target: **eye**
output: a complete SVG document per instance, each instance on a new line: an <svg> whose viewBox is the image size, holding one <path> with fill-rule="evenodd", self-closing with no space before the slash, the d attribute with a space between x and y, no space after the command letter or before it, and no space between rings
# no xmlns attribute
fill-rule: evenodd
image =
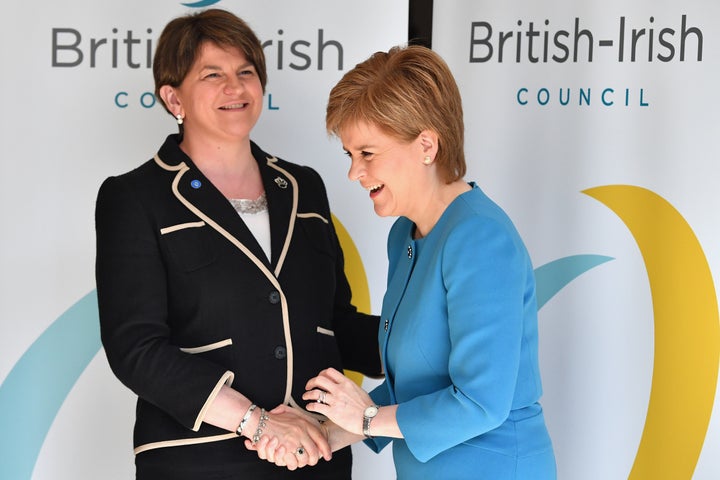
<svg viewBox="0 0 720 480"><path fill-rule="evenodd" d="M372 160L375 154L372 152L365 151L361 151L356 155L366 161L368 161ZM349 151L345 150L343 150L344 155L345 155L351 159L353 158L353 154Z"/></svg>
<svg viewBox="0 0 720 480"><path fill-rule="evenodd" d="M220 74L216 72L211 72L213 73L209 73L203 77L204 79L219 78L220 76Z"/></svg>
<svg viewBox="0 0 720 480"><path fill-rule="evenodd" d="M240 76L252 76L255 74L255 70L251 68L248 68L241 70L239 73Z"/></svg>

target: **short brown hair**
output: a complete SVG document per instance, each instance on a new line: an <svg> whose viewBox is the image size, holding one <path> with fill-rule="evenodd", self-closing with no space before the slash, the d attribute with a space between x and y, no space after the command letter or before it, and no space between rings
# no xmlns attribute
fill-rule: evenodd
<svg viewBox="0 0 720 480"><path fill-rule="evenodd" d="M210 9L172 19L164 28L158 40L153 63L153 70L156 98L160 98L159 91L163 84L178 88L192 67L203 43L210 42L221 47L237 47L255 67L264 92L267 81L267 73L263 48L256 35L246 22L230 12L219 9Z"/></svg>
<svg viewBox="0 0 720 480"><path fill-rule="evenodd" d="M411 142L424 130L430 130L438 134L438 151L435 160L443 179L449 183L463 177L466 172L464 149L464 126L461 96L453 75L444 60L434 51L418 45L392 47L388 52L377 52L348 72L343 77L331 91L326 112L326 127L329 133L339 136L345 126L359 122L371 124L400 141Z"/></svg>

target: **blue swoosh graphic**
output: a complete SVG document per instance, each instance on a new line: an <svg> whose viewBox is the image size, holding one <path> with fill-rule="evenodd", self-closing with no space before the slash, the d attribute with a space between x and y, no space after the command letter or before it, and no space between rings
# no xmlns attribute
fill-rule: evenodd
<svg viewBox="0 0 720 480"><path fill-rule="evenodd" d="M0 386L0 478L17 480L30 479L45 438L63 402L82 373L101 348L96 293L94 289L72 306L47 328L18 361ZM556 260L535 269L537 292L538 309L542 308L549 300L577 276L613 258L599 255L576 255Z"/></svg>
<svg viewBox="0 0 720 480"><path fill-rule="evenodd" d="M576 255L558 259L535 269L536 285L536 292L538 309L542 308L550 299L569 283L583 273L614 258L598 255Z"/></svg>
<svg viewBox="0 0 720 480"><path fill-rule="evenodd" d="M96 294L94 289L61 315L43 332L18 361L0 386L0 474L0 478L17 480L30 479L44 440L62 404L77 380L101 347Z"/></svg>
<svg viewBox="0 0 720 480"><path fill-rule="evenodd" d="M190 3L182 3L184 6L192 8L200 8L212 5L217 3L221 0L201 0L196 2Z"/></svg>

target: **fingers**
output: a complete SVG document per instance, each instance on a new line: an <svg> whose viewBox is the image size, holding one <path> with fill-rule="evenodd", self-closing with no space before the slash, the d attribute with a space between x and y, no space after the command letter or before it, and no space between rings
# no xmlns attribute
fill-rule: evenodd
<svg viewBox="0 0 720 480"><path fill-rule="evenodd" d="M265 431L258 441L254 444L248 440L244 441L246 448L257 452L259 458L280 466L284 466L291 470L308 466L316 465L321 458L330 459L333 454L327 438L327 432L316 419L301 410L281 405L271 410Z"/></svg>
<svg viewBox="0 0 720 480"><path fill-rule="evenodd" d="M302 396L302 399L308 401L315 401L313 402L329 405L330 403L330 398L331 394L327 391L315 388L317 389L307 390Z"/></svg>
<svg viewBox="0 0 720 480"><path fill-rule="evenodd" d="M301 466L305 461L308 465L315 465L321 458L330 459L332 454L327 438L325 430L321 429L321 425L317 420L301 410L296 408L284 407L284 409L275 409L283 415L282 420L288 421L291 420L293 425L289 427L291 432L287 433L288 438L284 443L289 451L292 447L292 441L297 439L297 445L296 450L301 448L303 452L299 454Z"/></svg>
<svg viewBox="0 0 720 480"><path fill-rule="evenodd" d="M293 452L284 453L283 457L283 461L286 467L290 470L296 470L297 468L301 468L307 465L307 464L302 457L297 455ZM277 462L276 465L283 466L278 463Z"/></svg>
<svg viewBox="0 0 720 480"><path fill-rule="evenodd" d="M309 455L305 452L305 448L302 446L300 446L293 451L289 453L292 458L292 461L296 462L297 468L301 468L308 465L312 466L317 464L317 458L316 456L314 462L311 461ZM290 465L290 460L288 460L288 465Z"/></svg>
<svg viewBox="0 0 720 480"><path fill-rule="evenodd" d="M273 451L268 451L267 460L279 466L285 466L290 470L294 470L298 468L302 468L306 466L312 466L316 465L318 461L318 457L310 457L305 451L305 447L301 446L289 451L283 444Z"/></svg>
<svg viewBox="0 0 720 480"><path fill-rule="evenodd" d="M314 388L318 388L326 391L330 391L332 386L345 381L349 379L342 373L332 368L327 368L329 369L322 370L317 376L310 379L306 385L306 390L310 390Z"/></svg>
<svg viewBox="0 0 720 480"><path fill-rule="evenodd" d="M305 448L301 446L289 452L285 445L280 445L279 439L276 437L263 436L258 442L254 444L249 440L245 440L245 446L250 450L257 451L259 458L265 460L278 466L285 467L290 470L294 470L309 465L313 465L317 463L317 459L315 459L313 464L312 458L305 453Z"/></svg>
<svg viewBox="0 0 720 480"><path fill-rule="evenodd" d="M270 461L270 462L274 463L274 453L279 445L279 441L276 437L266 436L262 436L257 443L252 443L252 441L248 439L244 440L245 447L249 450L257 452L259 458Z"/></svg>
<svg viewBox="0 0 720 480"><path fill-rule="evenodd" d="M328 460L330 460L332 456L332 450L330 446L328 437L326 429L322 428L313 429L308 430L308 433L317 450L317 454L318 458L313 465L321 458Z"/></svg>
<svg viewBox="0 0 720 480"><path fill-rule="evenodd" d="M362 412L373 402L368 393L364 391L361 387L338 371L333 369L326 369L307 382L307 390L301 398L309 402L305 407L308 411L323 415L345 430L354 433L362 432Z"/></svg>
<svg viewBox="0 0 720 480"><path fill-rule="evenodd" d="M347 380L349 380L343 373L333 368L329 368L324 370L321 373L325 375L333 381L336 382L341 382Z"/></svg>
<svg viewBox="0 0 720 480"><path fill-rule="evenodd" d="M311 416L301 409L285 407L288 414L294 415L300 419L305 426L305 434L310 438L310 443L302 439L303 453L308 455L308 465L314 465L321 459L330 460L332 457L332 449L329 443L328 434L328 430L315 418Z"/></svg>

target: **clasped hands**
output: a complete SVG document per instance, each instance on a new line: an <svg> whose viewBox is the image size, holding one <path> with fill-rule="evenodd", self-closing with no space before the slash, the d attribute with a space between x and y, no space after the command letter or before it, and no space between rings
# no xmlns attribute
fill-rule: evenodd
<svg viewBox="0 0 720 480"><path fill-rule="evenodd" d="M307 382L303 399L310 402L306 407L308 411L323 415L329 420L325 422L321 422L302 410L283 405L277 407L271 411L267 429L255 445L249 440L244 441L246 448L257 452L260 458L280 466L285 466L290 470L315 465L321 459L330 460L333 452L363 438L362 431L362 417L364 409L373 403L367 393L339 371L329 367Z"/></svg>

